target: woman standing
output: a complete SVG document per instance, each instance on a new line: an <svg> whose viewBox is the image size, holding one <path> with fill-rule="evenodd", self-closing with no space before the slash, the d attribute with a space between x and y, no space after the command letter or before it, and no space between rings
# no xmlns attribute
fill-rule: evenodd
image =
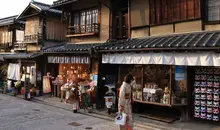
<svg viewBox="0 0 220 130"><path fill-rule="evenodd" d="M126 124L125 126L121 126L120 124L119 129L120 130L133 130L133 126L132 111L132 87L131 85L134 79L132 75L130 74L129 74L125 76L124 81L121 87L120 86L119 101L118 108L120 113L122 113L122 112L126 114L127 115L127 119Z"/></svg>

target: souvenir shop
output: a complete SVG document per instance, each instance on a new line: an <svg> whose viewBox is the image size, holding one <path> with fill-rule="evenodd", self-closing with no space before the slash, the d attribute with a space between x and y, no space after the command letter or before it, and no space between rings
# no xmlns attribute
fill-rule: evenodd
<svg viewBox="0 0 220 130"><path fill-rule="evenodd" d="M51 92L53 96L58 97L62 98L61 99L65 98L65 92L63 96L61 87L65 84L75 76L77 77L77 83L79 79L80 80L87 82L88 89L91 89L90 93L92 102L95 102L96 95L95 88L97 84L98 64L95 59L93 63L91 63L91 59L89 55L75 55L77 54L71 55L57 55L53 54L55 55L47 55L47 62L46 66L47 69L45 74L50 73L53 78L51 84L49 83L48 76L44 75L43 78L43 89L44 93L49 93ZM70 102L68 103L72 103L71 100L73 95L71 93L70 98Z"/></svg>
<svg viewBox="0 0 220 130"><path fill-rule="evenodd" d="M136 85L133 89L133 93L134 109L139 109L141 114L145 109L149 109L151 107L146 107L146 105L151 106L157 106L163 110L164 112L166 108L179 111L176 116L179 116L181 120L186 120L199 118L216 122L219 121L219 88L220 68L215 66L220 66L220 60L217 58L220 54L212 52L171 52L153 52L149 53L104 53L102 56L102 65L114 66L118 66L118 73L116 73L118 80L118 87L119 89L125 75L129 73L133 74L136 81ZM135 104L142 104L141 107L138 105Z"/></svg>
<svg viewBox="0 0 220 130"><path fill-rule="evenodd" d="M23 60L10 60L7 70L7 76L8 82L7 80L8 85L7 89L9 93L13 93L16 95L20 95L18 94L24 95L25 91L25 89L29 89L32 96L38 96L40 92L40 86L38 86L38 80L40 80L41 79L37 78L37 73L36 69L37 65L36 66L36 61L31 60L27 60L21 59ZM26 80L28 83L25 84Z"/></svg>

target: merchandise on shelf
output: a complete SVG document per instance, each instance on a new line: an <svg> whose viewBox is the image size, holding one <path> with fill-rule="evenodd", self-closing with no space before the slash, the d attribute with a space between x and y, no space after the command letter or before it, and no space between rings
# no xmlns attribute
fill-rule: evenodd
<svg viewBox="0 0 220 130"><path fill-rule="evenodd" d="M194 82L194 89L195 95L194 100L195 98L194 105L194 117L203 119L215 121L219 121L219 101L220 97L219 97L220 75L220 70L219 68L211 67L197 67L199 68L195 69Z"/></svg>

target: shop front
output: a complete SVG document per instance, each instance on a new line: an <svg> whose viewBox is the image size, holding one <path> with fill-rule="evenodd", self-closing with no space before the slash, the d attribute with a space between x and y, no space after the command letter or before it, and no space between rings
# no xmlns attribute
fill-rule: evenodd
<svg viewBox="0 0 220 130"><path fill-rule="evenodd" d="M7 70L7 90L9 93L11 92L16 95L25 95L25 90L28 90L30 96L38 96L40 93L40 87L39 82L41 81L38 81L37 74L38 69L37 60L38 56L41 56L38 54L31 54L33 53L28 54L18 53L20 54L15 54L5 55L4 57L8 63Z"/></svg>
<svg viewBox="0 0 220 130"><path fill-rule="evenodd" d="M146 115L146 111L153 113L151 110L147 110L147 106L156 106L160 108L160 110L164 108L165 109L171 109L167 111L177 110L175 117L179 115L182 119L186 119L186 109L188 102L188 95L187 91L188 87L187 82L187 69L186 65L167 64L173 59L169 59L170 61L163 61L168 63L163 63L159 59L167 58L169 57L162 57L165 55L162 53L124 53L122 54L118 53L116 54L103 54L102 60L102 64L105 65L109 64L118 66L118 73L116 74L118 78L117 80L118 84L118 91L124 79L125 75L131 73L134 77L136 81L136 85L134 86L132 94L133 94L134 107L134 112L143 113L141 114ZM143 63L143 61L147 61L148 59L148 63ZM159 60L151 60L149 59L157 59ZM137 62L130 62L135 61Z"/></svg>
<svg viewBox="0 0 220 130"><path fill-rule="evenodd" d="M57 51L53 51L57 48L56 47L48 49L44 51L46 57L46 61L43 79L43 90L44 94L50 93L53 95L52 96L61 98L60 100L66 103L74 103L79 101L79 106L82 107L85 105L84 97L81 95L86 95L86 99L88 99L87 105L90 109L96 101L96 91L98 71L98 61L95 57L91 57L90 53L89 49L90 50L93 45L92 44L86 45L80 44L82 45L69 44L67 45L63 45L64 49ZM85 49L87 50L81 51L80 47L86 47L84 46L90 47ZM79 90L80 94L77 94ZM83 106L82 104L83 101Z"/></svg>
<svg viewBox="0 0 220 130"><path fill-rule="evenodd" d="M219 122L219 77L220 55L218 51L219 48L217 43L219 32L200 32L196 33L176 34L174 35L131 39L123 42L107 43L99 47L99 49L102 54L102 66L108 65L109 66L117 66L118 73L114 73L117 78L118 88L119 88L124 79L124 76L129 73L133 74L136 81L136 85L133 89L133 112L138 113L145 114L141 117L146 117L146 111L150 113L158 113L163 112L167 114L175 114L174 116L178 117L182 120L197 119L202 119L214 122ZM159 108L157 112L153 112L155 108Z"/></svg>

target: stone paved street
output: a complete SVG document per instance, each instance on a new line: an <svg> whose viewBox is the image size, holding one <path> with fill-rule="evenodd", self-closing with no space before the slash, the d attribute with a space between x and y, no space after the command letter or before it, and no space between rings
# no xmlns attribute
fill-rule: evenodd
<svg viewBox="0 0 220 130"><path fill-rule="evenodd" d="M71 112L66 110L53 107L29 101L26 101L18 98L5 95L0 95L0 130L83 130L87 129L98 130L116 130L116 126L115 126L114 122L100 119L80 114L75 114ZM73 126L68 124L73 123ZM140 128L138 128L138 130L143 130Z"/></svg>

